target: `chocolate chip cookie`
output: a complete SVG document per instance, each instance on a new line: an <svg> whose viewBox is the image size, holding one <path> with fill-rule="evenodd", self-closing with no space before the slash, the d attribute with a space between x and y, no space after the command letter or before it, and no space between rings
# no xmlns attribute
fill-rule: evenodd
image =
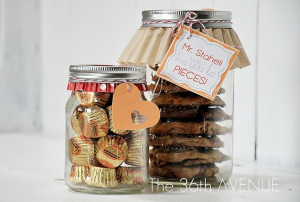
<svg viewBox="0 0 300 202"><path fill-rule="evenodd" d="M164 82L157 84L157 85L156 90L155 87L156 85L156 84L153 84L149 85L149 89L153 92L158 93L160 92L165 93L176 93L191 92L186 89L180 87L176 85L169 82ZM225 89L224 88L220 88L218 92L218 94L222 94L225 93ZM155 89L155 91L153 90Z"/></svg>
<svg viewBox="0 0 300 202"><path fill-rule="evenodd" d="M160 107L161 117L162 118L182 118L187 119L194 118L198 118L198 120L204 119L218 121L231 119L231 116L225 113L221 108L215 107L211 108L195 106L162 106L164 107Z"/></svg>
<svg viewBox="0 0 300 202"><path fill-rule="evenodd" d="M223 134L230 133L232 129L224 127L221 126L211 121L191 122L184 122L175 121L171 122L160 122L150 129L150 133L155 134L185 134L206 135L219 135Z"/></svg>
<svg viewBox="0 0 300 202"><path fill-rule="evenodd" d="M177 148L153 148L150 152L149 154L151 163L153 163L157 165L164 165L170 163L176 163L185 166L201 164L205 164L220 163L225 160L227 160L227 156L225 155L221 152L217 150L211 149L196 148L192 147L180 148L175 147Z"/></svg>
<svg viewBox="0 0 300 202"><path fill-rule="evenodd" d="M223 107L225 106L225 102L218 96L212 101L208 99L201 96L194 94L195 95L188 94L190 95L181 94L175 93L177 94L161 94L157 97L153 98L152 101L153 102L159 106L182 105L180 106L216 106Z"/></svg>
<svg viewBox="0 0 300 202"><path fill-rule="evenodd" d="M167 146L180 147L186 146L193 147L204 147L215 148L219 148L224 146L224 144L220 138L216 136L210 137L204 137L197 135L164 135L150 134L149 140L149 144L150 146L159 147L169 147Z"/></svg>
<svg viewBox="0 0 300 202"><path fill-rule="evenodd" d="M185 167L178 165L174 165L170 164L162 166L158 166L153 164L150 164L149 169L149 174L152 176L156 176L168 178L179 178L179 179L183 178L190 179L198 177L211 177L218 173L219 172L219 168L214 166L215 165L197 165L193 166Z"/></svg>

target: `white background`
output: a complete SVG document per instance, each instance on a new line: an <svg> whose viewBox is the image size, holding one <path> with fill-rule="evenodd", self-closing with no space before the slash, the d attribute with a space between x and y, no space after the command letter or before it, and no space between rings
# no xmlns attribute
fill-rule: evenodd
<svg viewBox="0 0 300 202"><path fill-rule="evenodd" d="M66 89L68 77L68 65L73 64L114 64L125 46L141 23L141 11L147 9L189 9L214 8L220 10L231 10L233 14L233 24L252 63L250 67L240 70L235 70L235 101L234 158L254 160L256 151L258 161L275 162L300 165L300 137L298 133L300 126L300 87L298 79L300 75L300 69L298 63L300 44L299 40L300 32L298 11L300 7L300 1L294 0L250 0L246 1L236 0L146 0L85 0L0 0L1 11L0 44L1 61L0 70L0 122L0 131L12 131L29 132L42 130L43 134L50 134L54 136L63 136L65 127L64 114L64 107L69 95Z"/></svg>

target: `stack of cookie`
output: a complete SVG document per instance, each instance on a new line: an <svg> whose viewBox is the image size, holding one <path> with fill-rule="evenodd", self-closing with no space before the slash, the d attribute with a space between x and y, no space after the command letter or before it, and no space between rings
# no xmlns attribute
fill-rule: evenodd
<svg viewBox="0 0 300 202"><path fill-rule="evenodd" d="M220 137L227 133L231 133L231 128L224 127L219 124L226 120L230 120L232 117L224 112L225 103L221 97L225 93L225 89L221 88L218 93L218 96L212 101L186 90L166 81L162 81L157 85L151 85L150 87L156 96L151 100L160 107L161 115L159 123L150 129L150 139L149 143L152 148L150 150L150 167L149 172L152 177L159 177L177 180L183 178L187 179L213 177L219 172L218 164L230 158L220 151L224 144ZM157 77L153 77L153 81L157 81Z"/></svg>
<svg viewBox="0 0 300 202"><path fill-rule="evenodd" d="M146 163L146 130L121 130L114 128L112 117L112 101L113 93L99 93L76 91L75 93L78 101L80 104L74 109L71 120L71 125L72 129L77 135L69 139L69 159L72 164L69 177L69 181L83 185L105 188L110 188L117 187L121 185L136 186L140 186L146 183L146 176L147 172Z"/></svg>

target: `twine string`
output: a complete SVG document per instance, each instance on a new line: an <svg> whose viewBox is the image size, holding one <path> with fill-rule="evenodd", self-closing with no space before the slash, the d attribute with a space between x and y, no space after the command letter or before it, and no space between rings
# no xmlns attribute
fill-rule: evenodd
<svg viewBox="0 0 300 202"><path fill-rule="evenodd" d="M130 86L127 81L128 80L122 79L124 80L119 80L123 83L126 83L127 85L127 91L130 91Z"/></svg>
<svg viewBox="0 0 300 202"><path fill-rule="evenodd" d="M157 97L161 94L163 86L162 87L163 81L164 80L159 77L155 84L155 86L153 90L152 99ZM158 93L156 93L156 90L159 84L160 82L160 88Z"/></svg>
<svg viewBox="0 0 300 202"><path fill-rule="evenodd" d="M186 38L189 39L191 37L192 33L192 27L194 23L196 23L200 24L203 29L204 32L207 36L208 34L208 33L203 23L203 21L195 19L199 16L195 13L196 12L190 11L188 12L187 12L183 20L177 22L173 28L172 26L172 30L171 32L173 37L177 37L176 36L181 28L185 23L188 24L189 24L189 36Z"/></svg>
<svg viewBox="0 0 300 202"><path fill-rule="evenodd" d="M188 23L189 25L189 31L191 36L191 32L192 26L195 22L194 21L197 17L198 16L195 12L191 11L190 11L188 12L187 12L183 20L177 22L173 28L172 27L172 32L171 32L173 37L175 37L178 33L178 32L185 23Z"/></svg>
<svg viewBox="0 0 300 202"><path fill-rule="evenodd" d="M182 21L183 20L177 21L179 20L162 20L158 21L146 21L142 23L142 25L155 24L175 24ZM186 22L189 23L194 22L198 22L200 21L202 23L228 23L232 24L233 23L229 20L191 20L187 19Z"/></svg>

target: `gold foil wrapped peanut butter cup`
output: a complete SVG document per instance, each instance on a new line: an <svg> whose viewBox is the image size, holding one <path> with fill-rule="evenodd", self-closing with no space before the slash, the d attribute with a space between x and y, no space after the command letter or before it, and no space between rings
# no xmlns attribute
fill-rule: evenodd
<svg viewBox="0 0 300 202"><path fill-rule="evenodd" d="M128 148L128 155L126 161L125 159L125 163L129 165L140 166L145 166L146 162L145 161L145 149L146 151L145 144L145 137L141 134L132 134L128 141L127 140Z"/></svg>
<svg viewBox="0 0 300 202"><path fill-rule="evenodd" d="M123 184L133 185L137 185L137 184L141 185L145 184L145 175L144 177L142 168L138 167L121 167L117 168L117 177L120 183L121 182Z"/></svg>
<svg viewBox="0 0 300 202"><path fill-rule="evenodd" d="M120 135L125 135L129 133L131 131L127 130L122 130L114 128L112 117L112 106L108 106L110 107L107 107L108 115L110 123L110 130L114 133Z"/></svg>
<svg viewBox="0 0 300 202"><path fill-rule="evenodd" d="M87 138L86 137L81 135L82 136L77 136L69 139L69 156L70 160L73 164L80 165L86 165L86 166L90 165L90 164L94 157L94 145L92 140Z"/></svg>
<svg viewBox="0 0 300 202"><path fill-rule="evenodd" d="M99 140L95 146L96 157L99 162L104 166L109 168L113 168L117 167L123 163L127 157L128 155L128 147L126 142L122 137L118 136L109 136L111 135L104 137L99 139Z"/></svg>
<svg viewBox="0 0 300 202"><path fill-rule="evenodd" d="M85 182L89 185L91 186L95 186L104 188L109 187L114 187L118 186L118 182L116 176L116 170L114 169L109 168L99 167L90 166L89 169Z"/></svg>
<svg viewBox="0 0 300 202"><path fill-rule="evenodd" d="M100 107L96 106L94 106L86 109L83 115L85 122L85 129L83 135L84 135L89 138L96 138L105 136L108 134L109 126L109 122L108 117L104 109Z"/></svg>
<svg viewBox="0 0 300 202"><path fill-rule="evenodd" d="M71 122L73 130L79 135L83 135L87 137L88 138L97 138L105 136L108 134L109 126L109 122L108 117L104 109L95 105L94 106L86 107L80 105L74 110Z"/></svg>
<svg viewBox="0 0 300 202"><path fill-rule="evenodd" d="M86 108L82 105L78 105L75 109L72 115L71 121L71 125L74 131L77 135L82 135L84 131L84 123L85 125L84 120L83 113L85 109Z"/></svg>
<svg viewBox="0 0 300 202"><path fill-rule="evenodd" d="M95 96L94 92L77 91L76 91L76 97L79 103L84 106L88 106L93 105L94 98Z"/></svg>
<svg viewBox="0 0 300 202"><path fill-rule="evenodd" d="M99 162L96 157L96 145L98 141L100 138L91 138L92 141L93 139L93 143L95 148L94 157L92 160L90 165L92 166L99 167L103 167Z"/></svg>
<svg viewBox="0 0 300 202"><path fill-rule="evenodd" d="M111 95L111 93L107 92L97 92L96 94L95 92L94 103L94 104L100 107L105 107L109 100Z"/></svg>
<svg viewBox="0 0 300 202"><path fill-rule="evenodd" d="M70 175L70 181L77 183L81 183L85 182L86 176L87 176L89 167L87 166L72 165Z"/></svg>

